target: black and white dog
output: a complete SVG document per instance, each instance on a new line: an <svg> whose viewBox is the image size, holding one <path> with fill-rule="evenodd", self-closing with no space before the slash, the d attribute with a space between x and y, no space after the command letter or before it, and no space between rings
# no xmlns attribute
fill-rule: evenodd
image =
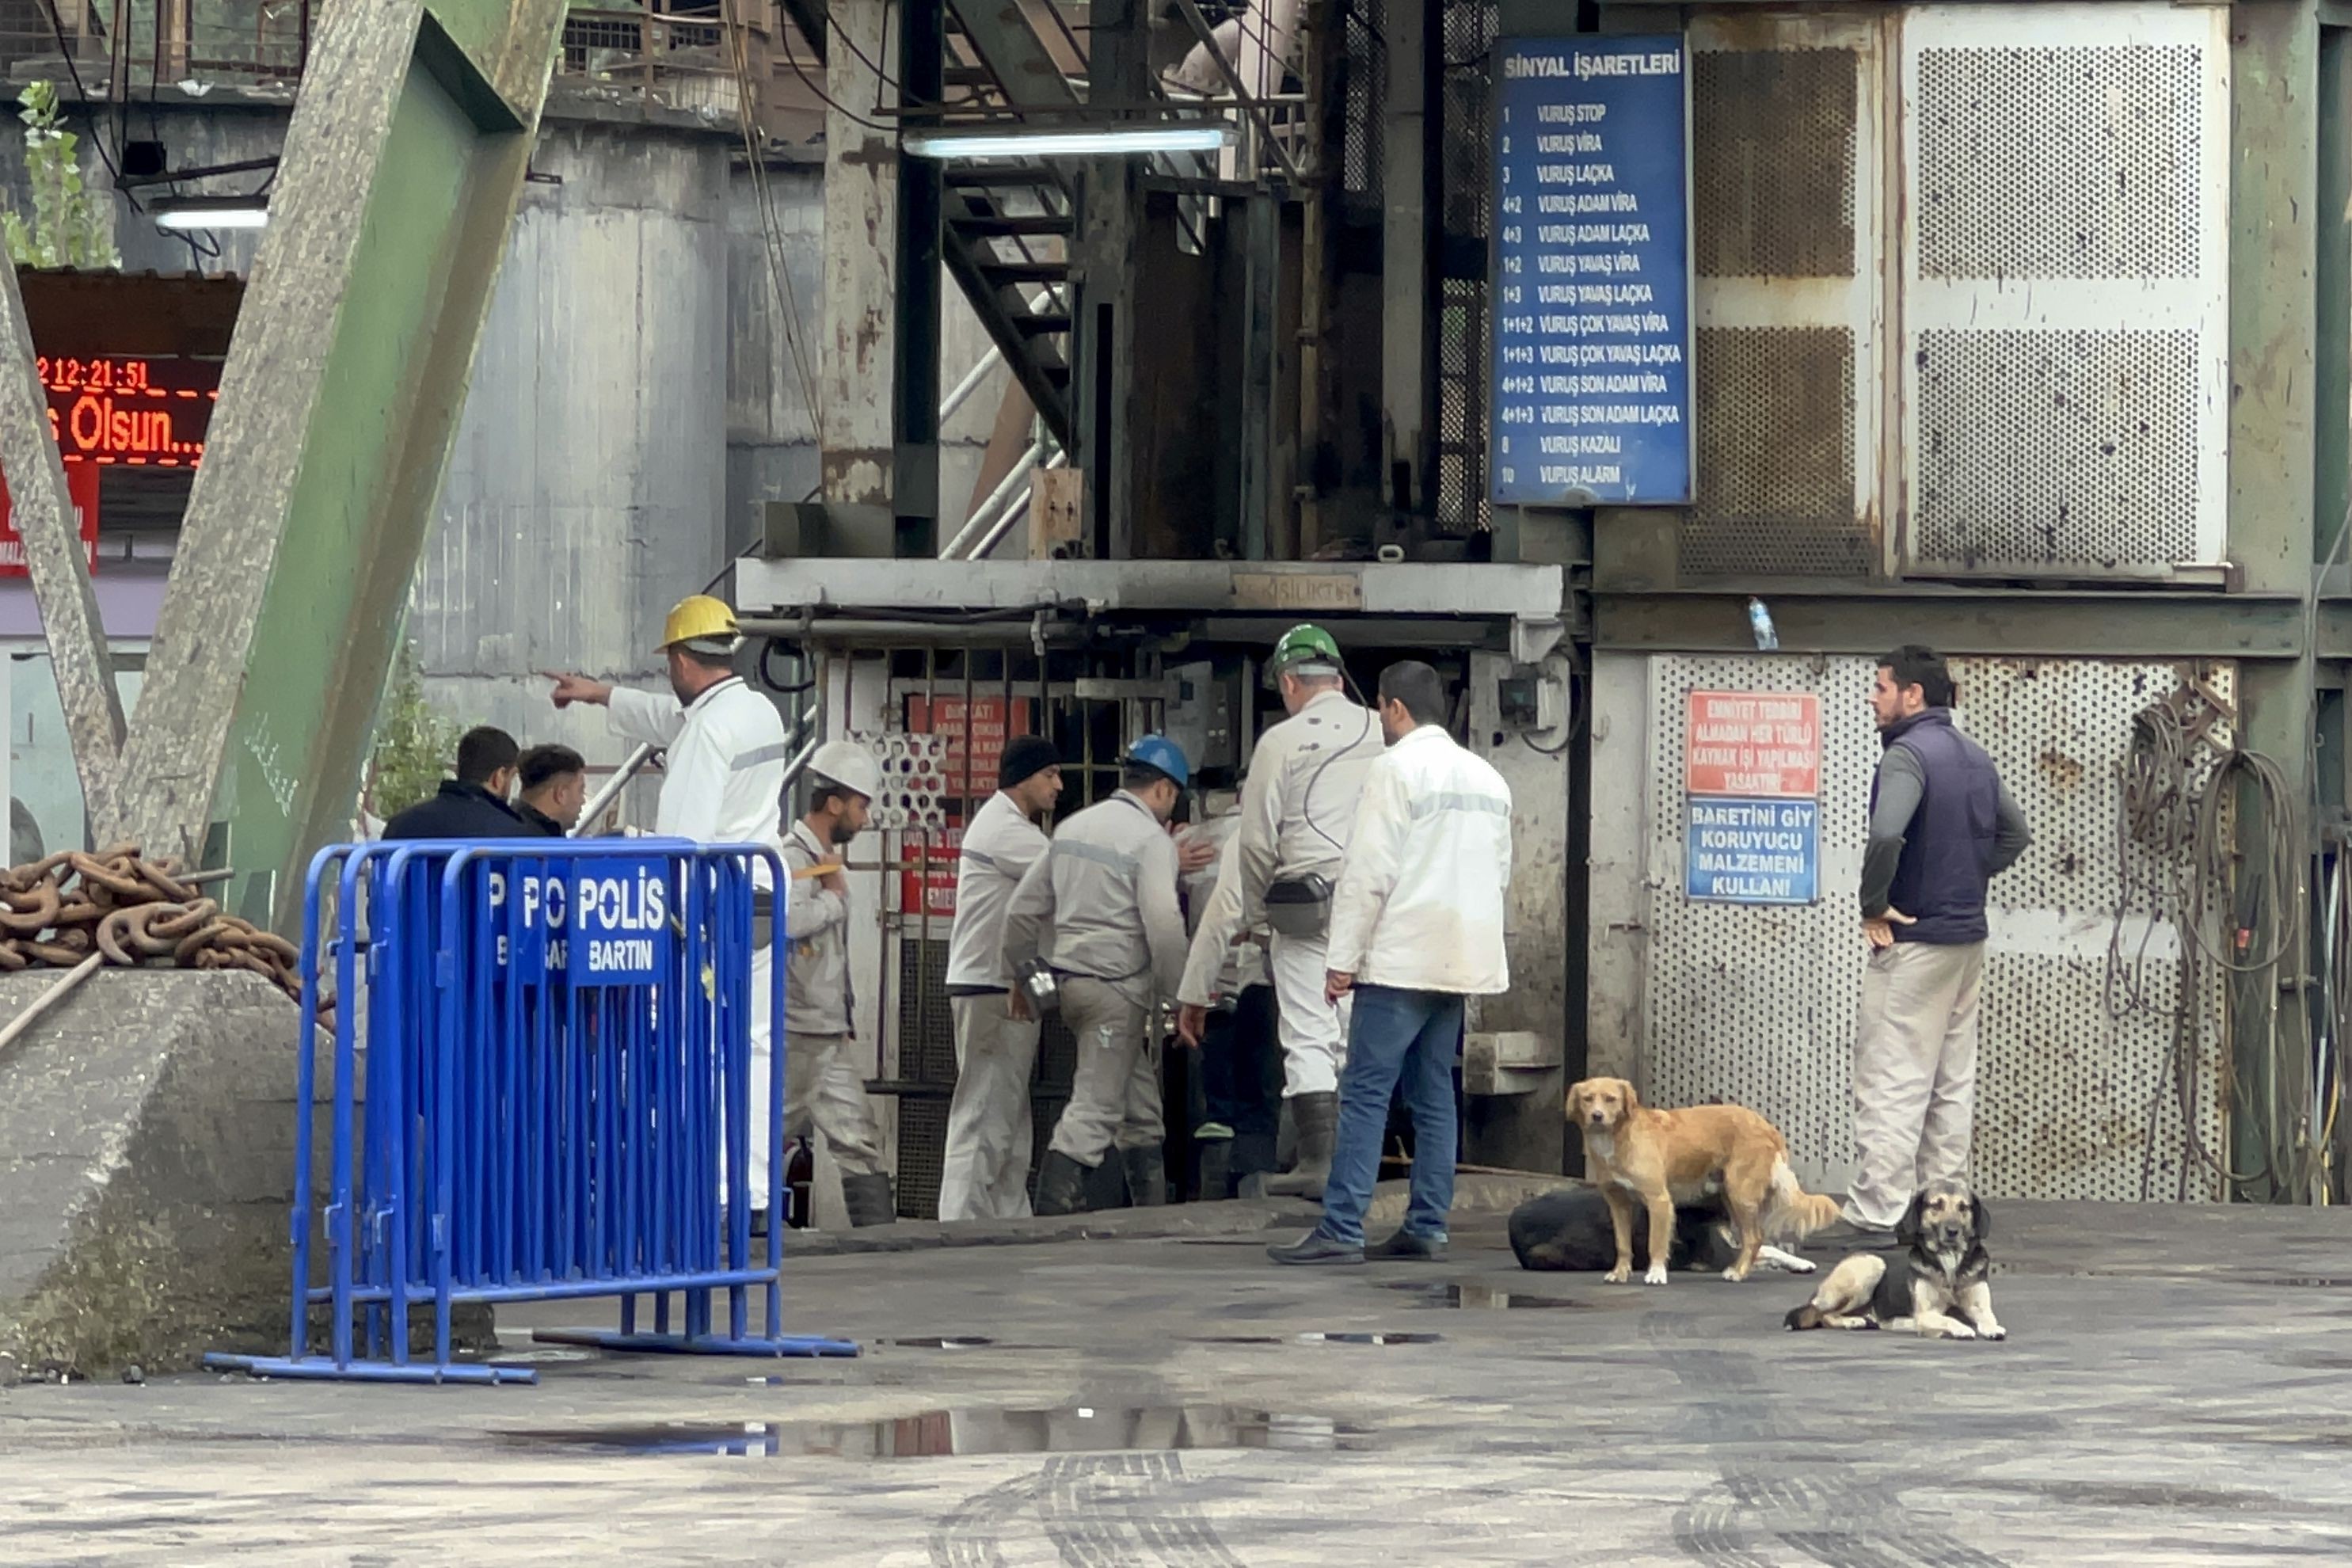
<svg viewBox="0 0 2352 1568"><path fill-rule="evenodd" d="M1990 1235L1989 1213L1963 1182L1939 1180L1918 1191L1895 1231L1895 1240L1906 1249L1898 1265L1881 1253L1855 1253L1838 1263L1821 1282L1809 1301L1787 1313L1784 1325L1792 1331L1822 1328L1910 1331L1925 1337L2002 1340L2007 1332L1994 1315L1989 1287L1990 1260L1984 1245Z"/></svg>
<svg viewBox="0 0 2352 1568"><path fill-rule="evenodd" d="M1596 1187L1578 1186L1557 1189L1523 1201L1509 1215L1508 1235L1516 1256L1524 1268L1538 1271L1607 1271L1615 1266L1618 1249L1607 1199ZM1676 1205L1669 1256L1671 1268L1721 1271L1738 1256L1738 1240L1718 1193L1707 1193L1696 1203ZM1758 1251L1759 1266L1796 1274L1813 1273L1815 1263L1768 1244ZM1635 1255L1647 1258L1647 1211L1638 1204L1633 1212Z"/></svg>

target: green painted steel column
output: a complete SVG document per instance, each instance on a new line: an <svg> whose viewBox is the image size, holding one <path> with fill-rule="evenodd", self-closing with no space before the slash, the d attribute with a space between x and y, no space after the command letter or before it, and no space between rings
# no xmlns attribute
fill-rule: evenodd
<svg viewBox="0 0 2352 1568"><path fill-rule="evenodd" d="M149 850L205 855L238 868L228 907L284 927L299 906L302 868L317 847L347 835L403 606L435 510L474 353L520 196L566 8L564 0L376 0L323 9L271 195L272 211L229 353L205 464L198 474L125 752L123 816Z"/></svg>
<svg viewBox="0 0 2352 1568"><path fill-rule="evenodd" d="M2313 515L2321 480L2315 342L2320 319L2315 281L2320 248L2318 24L2313 4L2240 5L2232 9L2230 274L2231 384L2229 554L2249 592L2310 594L2321 521ZM2315 685L2313 649L2300 639L2295 660L2240 664L2241 745L2268 754L2283 770L2293 809L2273 815L2251 787L2239 797L2239 863L2249 872L2262 865L2267 836L2279 832L2307 839L2312 813ZM2307 995L2289 964L2275 1002L2237 985L2231 1005L2232 1044L2242 1099L2267 1108L2275 1050L2292 1060L2303 1048ZM2230 1126L2229 1162L2242 1174L2263 1165L2262 1130L2242 1113ZM2247 1184L2248 1196L2301 1199L2300 1193L2271 1193L2256 1179ZM2281 900L2307 902L2308 889L2279 889Z"/></svg>

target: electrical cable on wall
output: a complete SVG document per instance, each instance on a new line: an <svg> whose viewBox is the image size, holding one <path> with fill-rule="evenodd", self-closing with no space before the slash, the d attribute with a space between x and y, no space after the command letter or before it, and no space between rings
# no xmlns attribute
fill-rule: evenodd
<svg viewBox="0 0 2352 1568"><path fill-rule="evenodd" d="M2277 1005L2282 986L2303 987L2309 904L2302 806L2275 759L2236 744L2234 708L2198 679L2135 715L2133 745L2124 763L2117 827L2118 879L2103 990L2110 1016L2170 1014L2171 1045L2149 1099L2139 1197L2151 1198L2161 1104L2169 1090L2183 1122L2175 1201L2188 1199L2190 1166L2201 1165L2221 1178L2225 1194L2277 1202L2307 1191L2318 1154L2307 1120L2310 1029L2294 1030ZM2220 1040L2225 1124L2242 1117L2255 1131L2261 1163L2240 1171L2198 1131L2207 988L2218 978L2229 997L2228 1016L2268 1018L2257 1083L2243 1084L2229 1040ZM2168 1009L2145 969L2158 921L2168 921L2179 937L2178 980ZM2234 830L2242 790L2250 795L2263 829L2259 851L2242 857ZM2136 914L2147 922L2135 944L2126 934Z"/></svg>

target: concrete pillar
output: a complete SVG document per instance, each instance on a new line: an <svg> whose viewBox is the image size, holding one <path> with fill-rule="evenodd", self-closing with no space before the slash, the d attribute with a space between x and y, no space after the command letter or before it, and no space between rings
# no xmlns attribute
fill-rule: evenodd
<svg viewBox="0 0 2352 1568"><path fill-rule="evenodd" d="M1431 37L1435 32L1435 0L1396 0L1385 13L1386 68L1381 181L1383 243L1382 374L1383 468L1389 507L1401 513L1425 514L1434 504L1431 405L1435 381L1435 314L1432 307L1434 243L1443 200L1436 175L1441 164L1429 145L1433 122L1427 111Z"/></svg>
<svg viewBox="0 0 2352 1568"><path fill-rule="evenodd" d="M826 134L824 293L818 419L824 500L837 506L889 509L897 464L893 426L897 292L898 139L887 120L869 112L887 91L869 62L885 59L894 0L833 0L829 13L836 35L826 53ZM887 532L871 542L878 554L888 550Z"/></svg>

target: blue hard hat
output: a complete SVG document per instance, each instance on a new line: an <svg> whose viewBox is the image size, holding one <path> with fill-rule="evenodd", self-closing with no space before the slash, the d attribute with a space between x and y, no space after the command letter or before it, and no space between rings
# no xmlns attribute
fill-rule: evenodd
<svg viewBox="0 0 2352 1568"><path fill-rule="evenodd" d="M1160 734L1146 734L1134 742L1128 751L1126 762L1150 767L1168 775L1180 788L1189 786L1190 768L1182 751L1174 742Z"/></svg>

